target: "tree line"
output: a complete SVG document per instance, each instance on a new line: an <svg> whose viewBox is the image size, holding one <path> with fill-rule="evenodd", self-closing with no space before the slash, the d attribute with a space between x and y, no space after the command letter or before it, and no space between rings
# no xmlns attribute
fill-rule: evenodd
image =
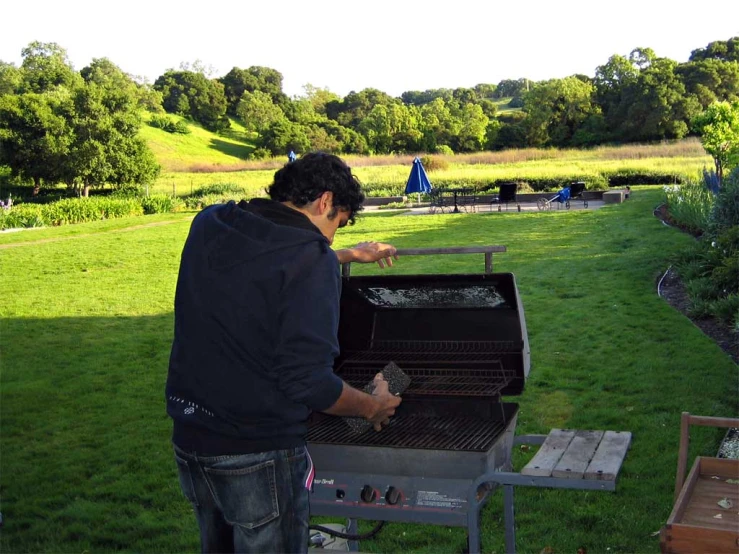
<svg viewBox="0 0 739 554"><path fill-rule="evenodd" d="M291 98L284 94L282 73L267 67L234 68L222 77L212 78L199 61L166 71L151 85L131 77L106 58L97 59L77 73L58 44L34 42L23 50L20 68L0 60L0 166L7 166L14 176L41 184L62 182L82 191L99 184L147 183L155 178L159 169L150 151L138 136L142 110L181 115L216 133L228 130L232 118L238 118L255 138L256 148L250 156L258 158L319 149L340 154L439 153L469 152L526 147L586 147L607 143L621 143L679 139L696 132L691 123L713 102L739 102L739 36L694 50L685 64L658 56L649 48L635 48L628 56L614 55L596 69L593 77L578 75L535 82L524 78L466 88L408 91L396 98L372 87L340 97L329 90L306 85L303 95ZM506 110L497 110L503 98L510 98Z"/></svg>

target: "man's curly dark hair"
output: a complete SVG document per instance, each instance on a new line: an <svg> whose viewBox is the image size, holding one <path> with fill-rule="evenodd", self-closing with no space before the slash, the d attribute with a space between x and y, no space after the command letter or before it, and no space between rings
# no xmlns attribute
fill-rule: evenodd
<svg viewBox="0 0 739 554"><path fill-rule="evenodd" d="M320 197L322 193L329 191L333 193L333 209L329 216L334 217L337 208L350 211L349 223L353 224L355 215L363 209L364 195L359 181L345 162L335 155L319 152L305 154L295 162L289 162L275 173L273 183L267 190L269 197L278 202L291 202L297 207L302 207Z"/></svg>

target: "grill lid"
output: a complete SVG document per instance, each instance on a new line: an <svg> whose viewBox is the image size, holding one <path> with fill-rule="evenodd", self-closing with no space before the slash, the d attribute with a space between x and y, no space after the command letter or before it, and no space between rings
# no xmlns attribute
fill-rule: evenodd
<svg viewBox="0 0 739 554"><path fill-rule="evenodd" d="M470 396L496 396L500 394L521 394L530 366L530 357L524 316L514 277L511 273L475 275L433 275L352 277L343 281L339 338L341 353L335 364L336 373L349 383L360 388L392 360L411 377L411 383L405 394Z"/></svg>

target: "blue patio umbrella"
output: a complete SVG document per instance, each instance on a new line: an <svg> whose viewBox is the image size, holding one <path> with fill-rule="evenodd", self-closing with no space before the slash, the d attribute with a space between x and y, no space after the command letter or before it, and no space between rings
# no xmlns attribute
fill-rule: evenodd
<svg viewBox="0 0 739 554"><path fill-rule="evenodd" d="M405 194L417 193L418 197L418 200L420 204L420 193L430 193L432 186L428 178L420 158L415 157L408 181L407 182L405 190Z"/></svg>

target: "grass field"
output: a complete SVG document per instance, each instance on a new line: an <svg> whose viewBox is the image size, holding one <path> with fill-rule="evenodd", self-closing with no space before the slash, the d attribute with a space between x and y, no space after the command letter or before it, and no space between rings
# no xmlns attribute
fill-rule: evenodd
<svg viewBox="0 0 739 554"><path fill-rule="evenodd" d="M180 213L0 234L2 357L0 417L0 506L4 519L0 542L1 552L197 552L197 532L191 509L179 491L169 440L171 424L166 414L163 393L172 334L172 304L180 253L193 213ZM627 203L592 210L416 216L372 213L337 234L337 248L368 239L389 241L400 247L505 244L509 252L494 256L495 271L515 273L524 306L532 356L532 370L520 403L517 434L546 433L551 427L632 431L633 441L615 493L518 489L516 495L519 552L539 552L548 547L554 552L626 553L659 552L657 532L671 511L681 410L703 415L736 416L737 365L688 320L655 295L656 283L671 261L671 255L694 239L659 222L651 212L663 197L660 188L639 188ZM361 542L362 552L461 553L467 543L463 529L391 523L373 540ZM483 256L469 256L410 257L397 261L392 273L481 273ZM483 552L503 552L502 494L497 492L482 514ZM692 434L691 455L715 455L722 435L718 430L697 427ZM533 453L514 451L514 466L519 469ZM375 266L355 266L354 275L381 271ZM370 522L361 522L360 531L370 530Z"/></svg>

